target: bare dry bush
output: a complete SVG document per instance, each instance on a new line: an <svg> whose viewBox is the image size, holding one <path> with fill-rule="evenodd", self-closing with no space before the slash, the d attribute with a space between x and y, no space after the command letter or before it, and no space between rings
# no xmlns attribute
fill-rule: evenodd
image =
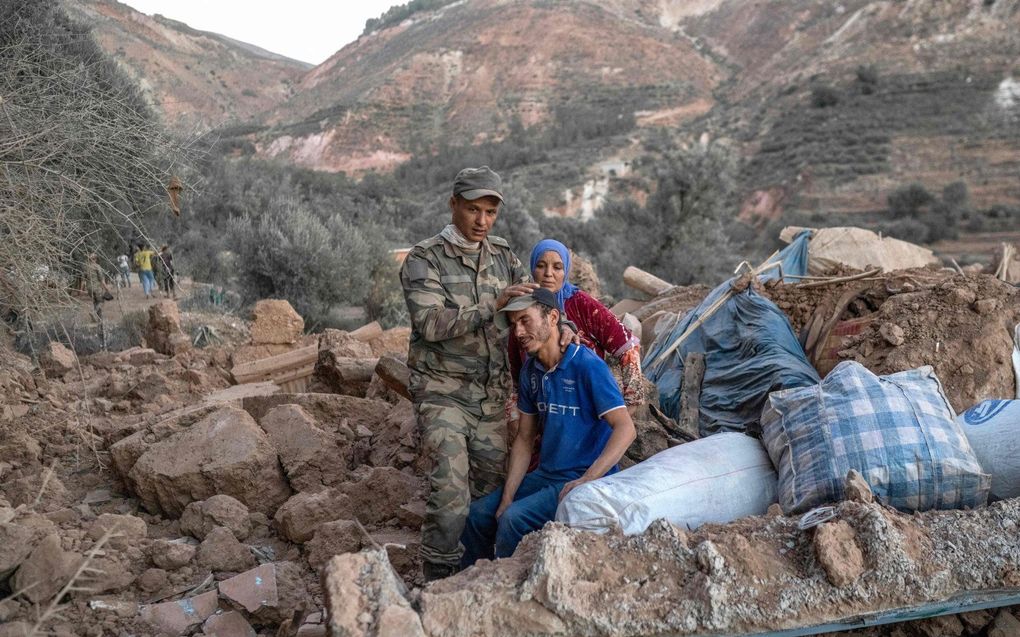
<svg viewBox="0 0 1020 637"><path fill-rule="evenodd" d="M0 314L23 327L31 322L43 320L70 304L69 289L80 276L87 251L112 254L112 248L123 249L124 237L146 237L140 225L144 214L167 208L166 185L185 157L185 147L166 135L132 83L101 50L85 28L69 20L53 0L0 0Z"/></svg>

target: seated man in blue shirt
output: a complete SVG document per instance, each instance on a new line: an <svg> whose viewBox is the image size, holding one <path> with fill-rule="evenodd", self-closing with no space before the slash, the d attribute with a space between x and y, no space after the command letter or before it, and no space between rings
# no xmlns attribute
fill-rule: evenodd
<svg viewBox="0 0 1020 637"><path fill-rule="evenodd" d="M518 405L521 414L519 431L510 451L508 471L504 487L472 503L461 541L465 548L460 566L465 569L479 559L503 558L512 555L521 539L554 518L558 503L575 487L616 471L618 462L636 436L635 428L616 382L608 367L594 352L583 346L572 344L561 354L557 327L560 315L555 294L540 287L528 295L517 297L496 314L495 321L502 328L512 326L519 342L529 355L521 372ZM536 436L540 430L542 434L539 466L527 474Z"/></svg>

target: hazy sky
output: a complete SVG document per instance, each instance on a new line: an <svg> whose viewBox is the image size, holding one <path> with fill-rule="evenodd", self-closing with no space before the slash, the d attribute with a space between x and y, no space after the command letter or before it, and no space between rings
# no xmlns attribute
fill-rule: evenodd
<svg viewBox="0 0 1020 637"><path fill-rule="evenodd" d="M406 0L245 0L122 0L126 4L146 14L158 13L200 30L211 31L302 61L318 64L361 34L367 19L377 17L392 5L405 4Z"/></svg>

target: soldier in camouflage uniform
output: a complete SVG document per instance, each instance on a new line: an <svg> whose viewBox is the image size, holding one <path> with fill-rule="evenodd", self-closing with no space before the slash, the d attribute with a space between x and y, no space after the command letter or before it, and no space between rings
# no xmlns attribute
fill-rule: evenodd
<svg viewBox="0 0 1020 637"><path fill-rule="evenodd" d="M472 499L488 494L502 484L507 450L504 404L511 388L505 349L505 337L493 323L493 315L511 299L535 289L527 270L503 238L488 236L503 202L500 177L488 167L462 170L457 176L450 201L453 221L439 234L412 247L402 267L400 277L412 324L408 358L410 388L425 449L433 463L429 476L430 490L422 533L423 570L427 581L455 573L462 551L459 540Z"/></svg>

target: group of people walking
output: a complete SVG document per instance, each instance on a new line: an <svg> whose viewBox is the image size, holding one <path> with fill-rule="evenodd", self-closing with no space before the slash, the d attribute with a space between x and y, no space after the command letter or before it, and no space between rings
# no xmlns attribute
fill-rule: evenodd
<svg viewBox="0 0 1020 637"><path fill-rule="evenodd" d="M130 273L132 268L136 271L146 299L156 295L160 289L167 298L176 298L176 280L173 257L168 245L163 245L158 253L145 244L132 245L132 255L130 259L127 255L123 254L117 257L118 283L121 287L131 287Z"/></svg>
<svg viewBox="0 0 1020 637"><path fill-rule="evenodd" d="M500 176L486 166L461 170L455 179L450 199L451 221L440 233L415 245L404 260L400 277L412 325L408 356L411 392L425 450L431 461L430 490L422 532L423 573L426 581L444 577L481 559L510 556L523 536L552 520L559 502L577 487L618 470L618 462L636 436L631 414L643 401L639 342L605 305L569 283L571 254L560 241L545 239L533 248L527 268L503 239L489 234L504 205ZM607 362L620 368L621 382L617 382Z"/></svg>

